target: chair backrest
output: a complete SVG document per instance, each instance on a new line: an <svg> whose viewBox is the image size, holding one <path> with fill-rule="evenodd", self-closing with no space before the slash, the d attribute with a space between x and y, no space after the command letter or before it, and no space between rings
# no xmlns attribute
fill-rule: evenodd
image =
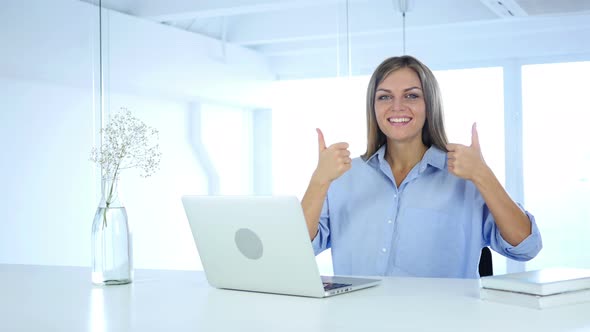
<svg viewBox="0 0 590 332"><path fill-rule="evenodd" d="M489 247L482 248L479 264L479 271L480 277L489 276L493 275L493 266L491 250L490 251Z"/></svg>

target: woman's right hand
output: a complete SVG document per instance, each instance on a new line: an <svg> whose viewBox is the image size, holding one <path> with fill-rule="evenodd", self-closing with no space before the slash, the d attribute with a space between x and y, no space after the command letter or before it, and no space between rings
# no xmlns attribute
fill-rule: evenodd
<svg viewBox="0 0 590 332"><path fill-rule="evenodd" d="M324 137L322 132L318 127L316 130L318 134L318 144L319 154L317 167L312 177L312 181L318 184L329 184L334 180L339 177L351 168L351 164L350 151L348 150L349 144L345 142L335 143L326 148Z"/></svg>

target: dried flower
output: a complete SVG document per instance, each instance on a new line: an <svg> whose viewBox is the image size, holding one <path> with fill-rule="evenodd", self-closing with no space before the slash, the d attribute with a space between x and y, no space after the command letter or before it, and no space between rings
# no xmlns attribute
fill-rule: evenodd
<svg viewBox="0 0 590 332"><path fill-rule="evenodd" d="M113 200L113 185L118 179L121 172L126 169L135 168L141 168L141 177L147 177L151 175L158 169L161 155L157 141L158 139L158 131L146 125L140 120L132 115L130 111L125 108L121 108L111 119L105 128L101 129L101 133L103 136L103 145L99 148L94 147L91 152L90 160L95 162L102 167L102 178L110 183L109 188L102 188L107 191L106 199L107 209Z"/></svg>

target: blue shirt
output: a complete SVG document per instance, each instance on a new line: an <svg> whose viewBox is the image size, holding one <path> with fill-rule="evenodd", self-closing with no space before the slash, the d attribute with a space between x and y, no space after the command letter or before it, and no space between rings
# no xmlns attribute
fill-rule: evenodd
<svg viewBox="0 0 590 332"><path fill-rule="evenodd" d="M450 174L447 169L447 154L434 147L429 148L420 162L411 170L398 188L389 165L385 158L385 146L383 146L366 161L359 158L353 159L351 169L331 183L321 214L318 233L312 242L316 255L328 248L332 249L333 270L335 275L360 275L475 278L479 278L478 267L482 247L488 246L506 257L520 261L531 260L542 248L541 236L532 215L523 209L532 223L532 233L517 246L512 246L503 239L493 217L479 192L473 183Z"/></svg>

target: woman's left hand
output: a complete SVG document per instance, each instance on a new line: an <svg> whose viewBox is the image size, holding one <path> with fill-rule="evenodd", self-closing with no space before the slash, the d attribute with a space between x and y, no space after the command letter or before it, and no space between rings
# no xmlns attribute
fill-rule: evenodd
<svg viewBox="0 0 590 332"><path fill-rule="evenodd" d="M482 154L481 150L476 126L475 122L472 127L472 142L470 146L467 146L459 144L447 144L446 147L449 152L447 153L448 157L448 169L450 173L464 179L473 181L480 174L484 173L488 169Z"/></svg>

